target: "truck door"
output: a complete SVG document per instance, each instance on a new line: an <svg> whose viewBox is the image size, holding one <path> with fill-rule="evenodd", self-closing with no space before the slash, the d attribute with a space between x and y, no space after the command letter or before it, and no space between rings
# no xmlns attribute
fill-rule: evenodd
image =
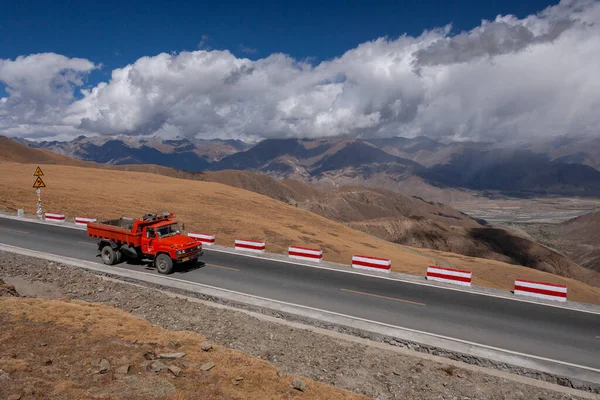
<svg viewBox="0 0 600 400"><path fill-rule="evenodd" d="M149 227L145 229L145 233L142 240L142 249L143 253L148 254L154 254L154 251L156 239L156 234L154 228Z"/></svg>

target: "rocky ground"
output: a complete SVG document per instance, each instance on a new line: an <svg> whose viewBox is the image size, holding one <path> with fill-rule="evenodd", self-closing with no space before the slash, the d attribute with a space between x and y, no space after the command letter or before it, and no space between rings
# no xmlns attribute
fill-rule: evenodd
<svg viewBox="0 0 600 400"><path fill-rule="evenodd" d="M238 350L267 361L282 372L300 376L377 399L548 399L594 398L593 395L496 371L439 359L380 344L354 339L349 340L339 335L327 335L286 323L279 323L243 312L221 307L214 307L180 298L147 288L105 279L85 271L64 266L51 262L0 252L0 278L14 285L21 296L70 299L110 305L143 318L170 331L188 331L197 332L218 346ZM0 358L11 352L5 345L6 336L0 335ZM295 389L292 394L313 398L309 392L302 393ZM99 369L101 357L96 357ZM3 288L4 292L9 293L11 288ZM274 398L287 398L275 394Z"/></svg>

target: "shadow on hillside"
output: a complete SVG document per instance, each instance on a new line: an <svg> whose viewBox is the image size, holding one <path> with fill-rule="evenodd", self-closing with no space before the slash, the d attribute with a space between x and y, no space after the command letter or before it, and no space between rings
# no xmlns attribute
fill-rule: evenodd
<svg viewBox="0 0 600 400"><path fill-rule="evenodd" d="M473 228L468 231L470 238L478 242L486 244L490 251L501 254L509 258L516 264L539 270L556 274L561 274L565 271L558 271L563 269L566 265L561 268L557 268L557 263L562 264L558 254L554 254L540 245L530 240L516 236L502 229L490 228Z"/></svg>

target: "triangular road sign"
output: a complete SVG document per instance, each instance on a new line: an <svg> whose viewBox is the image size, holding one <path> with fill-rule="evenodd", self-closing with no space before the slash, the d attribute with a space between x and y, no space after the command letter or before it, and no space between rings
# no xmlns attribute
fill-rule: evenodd
<svg viewBox="0 0 600 400"><path fill-rule="evenodd" d="M41 176L45 175L44 174L39 166L38 166L35 171L33 175L33 176L37 176L37 177Z"/></svg>
<svg viewBox="0 0 600 400"><path fill-rule="evenodd" d="M46 186L42 179L38 176L36 180L33 185L33 188L39 188L46 187Z"/></svg>

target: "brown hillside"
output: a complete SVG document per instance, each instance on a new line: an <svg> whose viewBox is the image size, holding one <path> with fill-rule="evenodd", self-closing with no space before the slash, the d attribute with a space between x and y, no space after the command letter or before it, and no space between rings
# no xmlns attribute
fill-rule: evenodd
<svg viewBox="0 0 600 400"><path fill-rule="evenodd" d="M10 162L27 163L54 164L84 166L87 164L93 164L77 160L45 150L36 149L30 148L14 141L4 136L0 136L0 161Z"/></svg>
<svg viewBox="0 0 600 400"><path fill-rule="evenodd" d="M261 195L216 183L191 181L144 173L102 170L67 166L43 165L47 187L43 192L46 210L65 212L70 217L83 214L100 218L112 218L124 215L137 216L147 212L167 210L175 212L190 230L216 233L218 244L231 245L236 237L266 239L268 251L284 253L290 244L322 247L327 260L347 264L353 254L364 254L392 258L393 270L423 276L428 265L435 262L473 270L475 284L511 290L515 277L569 284L569 299L600 304L600 289L577 281L522 267L494 261L428 250L403 247L367 235L344 225L301 209ZM36 165L0 162L0 206L12 211L20 207L30 214L34 212L35 198L31 185L31 174Z"/></svg>
<svg viewBox="0 0 600 400"><path fill-rule="evenodd" d="M573 260L586 267L596 271L600 272L600 212L593 212L569 220L557 225L552 225L545 228L557 235L557 240L552 241L551 244L557 247L570 256Z"/></svg>

